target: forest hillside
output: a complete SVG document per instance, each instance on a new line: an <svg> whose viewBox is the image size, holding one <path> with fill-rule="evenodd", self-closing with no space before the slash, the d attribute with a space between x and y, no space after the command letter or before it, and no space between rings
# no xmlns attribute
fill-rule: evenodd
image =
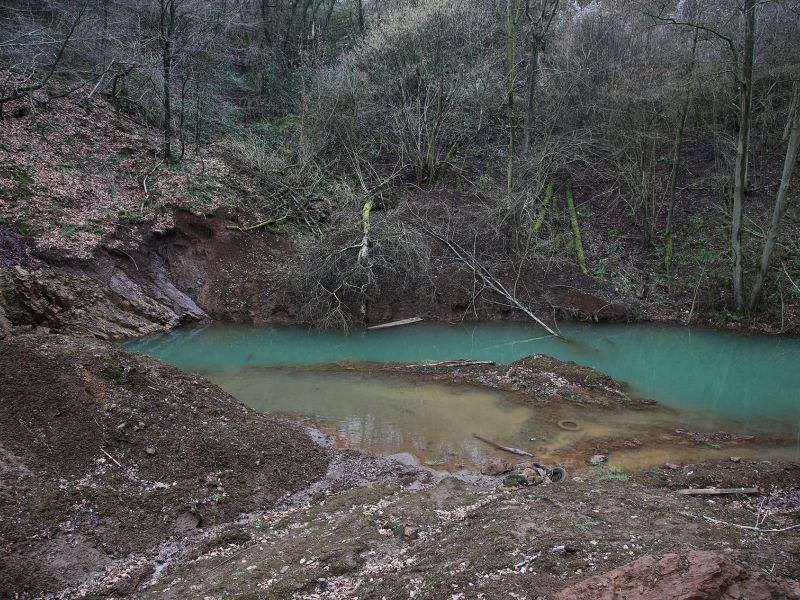
<svg viewBox="0 0 800 600"><path fill-rule="evenodd" d="M800 10L795 2L678 1L438 0L225 0L89 0L78 2L11 0L0 9L0 218L6 267L27 260L86 265L105 251L136 264L144 240L174 231L176 210L222 218L219 229L251 238L274 236L269 273L243 275L272 308L242 307L243 318L290 320L337 328L402 313L407 307L380 304L401 289L432 314L490 317L499 310L511 317L516 309L480 273L497 280L512 298L559 318L689 321L795 332L800 318L800 220L792 178L800 143ZM23 307L17 320L46 324L47 318ZM262 278L280 278L280 292Z"/></svg>

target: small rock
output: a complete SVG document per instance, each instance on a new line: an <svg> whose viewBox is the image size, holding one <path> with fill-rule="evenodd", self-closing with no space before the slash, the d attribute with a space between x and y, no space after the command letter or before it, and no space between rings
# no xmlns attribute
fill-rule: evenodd
<svg viewBox="0 0 800 600"><path fill-rule="evenodd" d="M675 470L679 469L680 467L679 465L672 463L666 463L666 465L665 465L668 469Z"/></svg>
<svg viewBox="0 0 800 600"><path fill-rule="evenodd" d="M730 459L730 461L734 463L738 463L741 461L741 457L737 456L731 456Z"/></svg>
<svg viewBox="0 0 800 600"><path fill-rule="evenodd" d="M152 447L148 447L145 449L145 453L150 456L155 455L157 452L158 451L154 448Z"/></svg>
<svg viewBox="0 0 800 600"><path fill-rule="evenodd" d="M512 473L504 478L502 484L507 487L513 487L525 485L527 482L525 476L520 473Z"/></svg>
<svg viewBox="0 0 800 600"><path fill-rule="evenodd" d="M283 574L284 574L289 571L289 567L287 564L280 569L280 573Z"/></svg>
<svg viewBox="0 0 800 600"><path fill-rule="evenodd" d="M403 536L408 539L418 539L418 529L414 527L406 526L403 529Z"/></svg>
<svg viewBox="0 0 800 600"><path fill-rule="evenodd" d="M492 459L485 462L481 469L482 475L497 476L507 473L511 470L511 466L507 461L496 459Z"/></svg>
<svg viewBox="0 0 800 600"><path fill-rule="evenodd" d="M598 455L594 455L588 460L591 464L596 466L600 464L605 462L608 458L608 456L607 455L597 454Z"/></svg>
<svg viewBox="0 0 800 600"><path fill-rule="evenodd" d="M514 470L525 478L526 485L537 485L544 482L544 481L547 476L547 472L542 469L534 468L526 468L524 469Z"/></svg>

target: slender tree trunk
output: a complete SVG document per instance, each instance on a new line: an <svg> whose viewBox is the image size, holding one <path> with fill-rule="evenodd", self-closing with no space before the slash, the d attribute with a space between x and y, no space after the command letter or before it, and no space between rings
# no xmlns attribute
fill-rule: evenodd
<svg viewBox="0 0 800 600"><path fill-rule="evenodd" d="M172 133L171 86L173 51L173 35L175 30L177 14L177 0L160 0L160 42L162 55L163 96L162 100L163 108L163 154L165 162L171 162L173 157L171 145Z"/></svg>
<svg viewBox="0 0 800 600"><path fill-rule="evenodd" d="M357 0L358 23L360 32L363 34L365 29L364 13L363 8L363 4L362 0Z"/></svg>
<svg viewBox="0 0 800 600"><path fill-rule="evenodd" d="M696 49L698 38L698 30L695 28L693 39L690 62L688 72L687 90L682 104L677 126L673 148L672 163L668 194L668 204L665 231L665 237L671 236L672 232L672 224L675 200L675 195L678 175L680 170L680 162L684 132L688 116L689 108L692 96L692 82L693 78L696 54Z"/></svg>
<svg viewBox="0 0 800 600"><path fill-rule="evenodd" d="M797 100L800 96L800 85L796 85L794 93L793 111L789 118L790 129L782 176L776 198L771 222L763 249L759 270L751 292L748 309L753 310L757 303L762 291L765 278L768 270L771 257L779 232L780 226L788 205L788 191L800 148L800 111L797 106Z"/></svg>
<svg viewBox="0 0 800 600"><path fill-rule="evenodd" d="M163 150L164 160L168 162L172 160L171 143L172 132L171 95L170 89L171 85L171 42L165 41L163 49L163 120Z"/></svg>
<svg viewBox="0 0 800 600"><path fill-rule="evenodd" d="M323 29L324 32L327 33L334 8L335 8L336 0L331 0L324 20Z"/></svg>
<svg viewBox="0 0 800 600"><path fill-rule="evenodd" d="M261 0L260 5L261 32L262 34L262 48L268 47L271 43L272 36L270 14L270 5L269 0Z"/></svg>
<svg viewBox="0 0 800 600"><path fill-rule="evenodd" d="M745 39L740 84L740 107L739 130L735 171L734 192L731 234L731 241L734 264L733 269L733 286L735 309L740 312L744 306L743 283L742 228L744 200L747 186L747 165L749 158L749 146L752 115L753 72L756 18L756 0L744 0Z"/></svg>
<svg viewBox="0 0 800 600"><path fill-rule="evenodd" d="M574 203L573 194L570 185L567 185L566 192L566 198L568 210L574 238L574 242L578 263L583 274L588 274L588 269L586 265L584 250L582 243L577 213Z"/></svg>
<svg viewBox="0 0 800 600"><path fill-rule="evenodd" d="M283 44L283 53L284 59L287 63L291 61L289 60L292 31L297 10L297 6L300 0L291 0L291 11L289 17L286 22Z"/></svg>
<svg viewBox="0 0 800 600"><path fill-rule="evenodd" d="M511 194L513 183L514 130L514 90L516 77L515 68L515 48L516 26L515 22L516 0L507 0L506 29L506 57L507 79L507 104L508 126L508 150L507 173L507 195Z"/></svg>
<svg viewBox="0 0 800 600"><path fill-rule="evenodd" d="M185 154L185 133L184 131L185 117L186 93L188 81L189 80L184 78L181 85L180 110L178 120L179 121L178 128L178 136L180 144L180 151L177 162L181 162Z"/></svg>
<svg viewBox="0 0 800 600"><path fill-rule="evenodd" d="M528 154L530 147L532 129L535 106L536 89L537 85L540 65L539 60L541 41L538 35L533 33L529 42L527 72L526 107L524 116L523 131L520 150L522 155Z"/></svg>

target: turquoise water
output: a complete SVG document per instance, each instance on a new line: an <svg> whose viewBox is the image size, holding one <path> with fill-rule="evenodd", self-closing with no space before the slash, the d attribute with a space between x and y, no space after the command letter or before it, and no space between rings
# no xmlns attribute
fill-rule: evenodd
<svg viewBox="0 0 800 600"><path fill-rule="evenodd" d="M189 370L229 370L255 366L327 363L349 360L400 362L465 358L507 363L537 353L593 367L629 384L632 393L674 408L699 411L746 421L775 430L797 433L800 429L800 339L750 336L707 330L647 325L612 325L562 324L561 331L573 341L567 342L541 335L541 329L523 323L450 325L420 324L377 331L358 331L347 334L314 331L293 327L214 326L175 331L159 337L125 342L126 348L149 355Z"/></svg>

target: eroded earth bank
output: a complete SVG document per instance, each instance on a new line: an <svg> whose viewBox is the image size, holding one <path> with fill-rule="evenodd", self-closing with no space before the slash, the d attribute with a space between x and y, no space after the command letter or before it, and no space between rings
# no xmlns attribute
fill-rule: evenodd
<svg viewBox="0 0 800 600"><path fill-rule="evenodd" d="M748 598L800 598L798 583L800 468L788 463L749 460L675 464L624 474L602 467L575 467L564 482L540 481L521 457L508 456L508 463L483 470L499 475L437 471L418 464L409 456L378 458L353 449L338 449L320 433L249 410L206 380L106 343L55 335L17 335L0 344L0 475L1 589L21 597L264 598ZM614 381L590 370L546 359L532 359L516 365L513 373L486 365L400 368L425 376L520 390L519 402L533 402L546 384L541 373L556 373L565 381L552 403L579 402L591 410L613 411L627 401ZM680 488L759 487L759 495L693 496L676 494Z"/></svg>

